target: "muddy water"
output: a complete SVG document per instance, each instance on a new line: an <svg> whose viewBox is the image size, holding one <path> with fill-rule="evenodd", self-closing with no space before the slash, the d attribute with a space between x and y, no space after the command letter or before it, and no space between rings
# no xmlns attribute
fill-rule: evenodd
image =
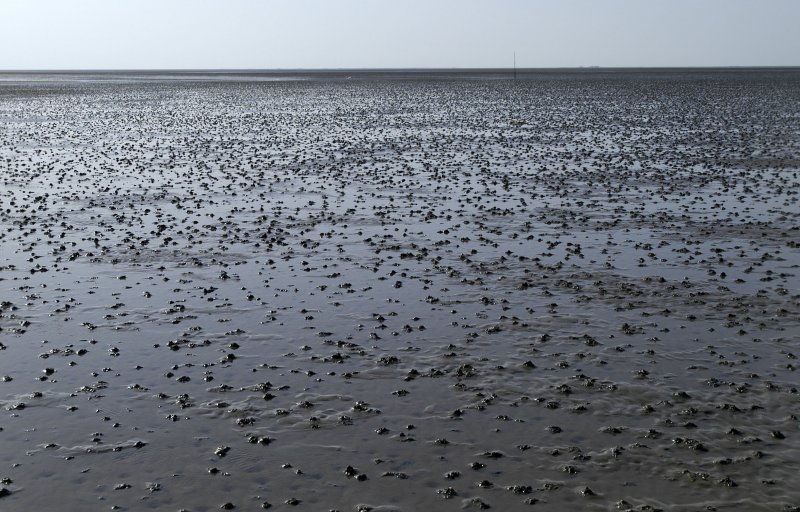
<svg viewBox="0 0 800 512"><path fill-rule="evenodd" d="M799 505L800 225L800 74L793 70L696 71L550 73L523 75L515 82L498 75L296 75L4 75L0 81L0 343L0 510L434 510L798 510Z"/></svg>

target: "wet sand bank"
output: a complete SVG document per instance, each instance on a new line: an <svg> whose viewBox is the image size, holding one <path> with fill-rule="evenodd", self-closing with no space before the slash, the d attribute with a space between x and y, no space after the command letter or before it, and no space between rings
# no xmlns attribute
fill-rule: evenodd
<svg viewBox="0 0 800 512"><path fill-rule="evenodd" d="M430 510L798 510L800 304L800 136L800 71L552 73L512 81L501 77L258 79L218 76L201 80L144 76L20 77L0 81L0 410L0 509L5 510Z"/></svg>

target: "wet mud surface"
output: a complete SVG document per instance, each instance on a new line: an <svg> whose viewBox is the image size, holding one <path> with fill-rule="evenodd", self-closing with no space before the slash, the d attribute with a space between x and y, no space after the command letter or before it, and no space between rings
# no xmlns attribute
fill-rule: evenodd
<svg viewBox="0 0 800 512"><path fill-rule="evenodd" d="M492 510L800 511L800 360L800 71L706 71L689 72L576 72L521 75L516 82L496 76L303 76L1 75L0 82L0 504L2 510L335 510L346 511Z"/></svg>

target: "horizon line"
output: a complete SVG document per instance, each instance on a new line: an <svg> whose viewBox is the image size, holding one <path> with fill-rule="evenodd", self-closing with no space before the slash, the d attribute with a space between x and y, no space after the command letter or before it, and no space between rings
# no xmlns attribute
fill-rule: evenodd
<svg viewBox="0 0 800 512"><path fill-rule="evenodd" d="M0 69L0 73L48 73L71 72L222 72L363 72L449 71L454 72L462 71L505 72L513 71L514 67L349 67L327 68L316 68L40 68ZM765 69L793 69L800 68L800 64L792 65L697 65L675 66L607 66L593 65L571 66L535 67L517 67L516 71L588 70L680 70L693 69L702 70L729 69L752 70Z"/></svg>

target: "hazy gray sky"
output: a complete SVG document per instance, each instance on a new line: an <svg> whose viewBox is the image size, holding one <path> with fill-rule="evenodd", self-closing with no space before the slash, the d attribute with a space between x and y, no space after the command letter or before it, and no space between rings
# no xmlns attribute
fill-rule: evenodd
<svg viewBox="0 0 800 512"><path fill-rule="evenodd" d="M516 50L518 67L627 66L695 66L800 65L800 0L0 0L0 69L265 68L474 67L510 67Z"/></svg>

